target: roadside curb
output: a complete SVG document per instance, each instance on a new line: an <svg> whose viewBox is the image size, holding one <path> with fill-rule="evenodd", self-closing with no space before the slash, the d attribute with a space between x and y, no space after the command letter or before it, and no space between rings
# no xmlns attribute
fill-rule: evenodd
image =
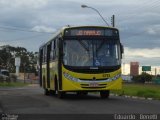
<svg viewBox="0 0 160 120"><path fill-rule="evenodd" d="M0 109L0 114L4 113L3 112L1 108Z"/></svg>
<svg viewBox="0 0 160 120"><path fill-rule="evenodd" d="M3 109L1 102L0 100L0 114L4 113L3 112L2 108Z"/></svg>
<svg viewBox="0 0 160 120"><path fill-rule="evenodd" d="M142 100L157 100L159 99L149 98L142 97L134 96L122 95L115 94L111 94L111 96L121 96L127 98L137 99Z"/></svg>

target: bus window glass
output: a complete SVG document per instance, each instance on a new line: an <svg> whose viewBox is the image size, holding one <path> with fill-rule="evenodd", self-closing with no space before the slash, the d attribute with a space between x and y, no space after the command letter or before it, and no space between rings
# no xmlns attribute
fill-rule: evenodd
<svg viewBox="0 0 160 120"><path fill-rule="evenodd" d="M110 42L107 40L65 40L63 46L63 52L64 54L63 59L64 65L73 66L115 66L120 65L120 60L119 55L120 51L119 53L118 43Z"/></svg>
<svg viewBox="0 0 160 120"><path fill-rule="evenodd" d="M47 61L46 60L46 55L45 51L47 50L45 50L46 48L45 46L43 49L43 62Z"/></svg>

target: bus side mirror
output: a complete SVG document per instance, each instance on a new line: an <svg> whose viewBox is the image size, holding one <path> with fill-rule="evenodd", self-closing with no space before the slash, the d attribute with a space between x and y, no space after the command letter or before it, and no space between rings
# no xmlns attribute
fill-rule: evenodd
<svg viewBox="0 0 160 120"><path fill-rule="evenodd" d="M122 44L120 42L120 46L121 54L125 53L124 52L124 48Z"/></svg>
<svg viewBox="0 0 160 120"><path fill-rule="evenodd" d="M124 52L124 48L122 44L120 42L120 46L121 56L122 59L122 55Z"/></svg>

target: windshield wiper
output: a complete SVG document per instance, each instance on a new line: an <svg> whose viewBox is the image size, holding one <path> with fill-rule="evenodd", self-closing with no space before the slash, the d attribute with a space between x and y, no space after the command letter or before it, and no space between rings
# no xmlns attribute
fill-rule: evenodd
<svg viewBox="0 0 160 120"><path fill-rule="evenodd" d="M86 46L82 41L78 40L78 41L83 47L86 51L89 51L89 47Z"/></svg>
<svg viewBox="0 0 160 120"><path fill-rule="evenodd" d="M96 53L101 49L105 41L104 39L102 43L101 41L101 43L97 49L96 48Z"/></svg>

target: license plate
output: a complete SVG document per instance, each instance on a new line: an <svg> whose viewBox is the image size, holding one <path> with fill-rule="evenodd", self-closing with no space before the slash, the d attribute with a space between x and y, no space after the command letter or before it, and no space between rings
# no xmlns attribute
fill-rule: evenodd
<svg viewBox="0 0 160 120"><path fill-rule="evenodd" d="M89 87L98 87L100 85L97 83L92 82L94 83L89 83Z"/></svg>

